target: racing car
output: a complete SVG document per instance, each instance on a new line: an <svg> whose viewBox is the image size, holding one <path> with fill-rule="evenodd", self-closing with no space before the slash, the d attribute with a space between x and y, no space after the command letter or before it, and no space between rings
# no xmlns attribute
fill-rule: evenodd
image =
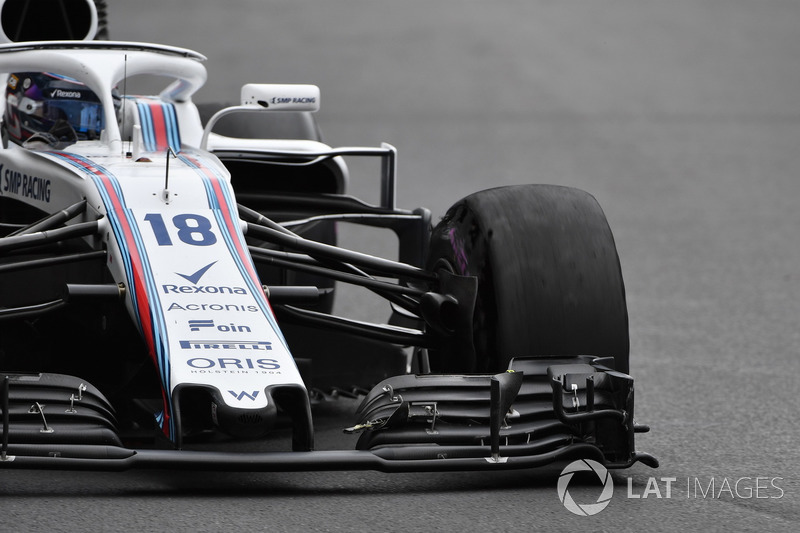
<svg viewBox="0 0 800 533"><path fill-rule="evenodd" d="M88 470L147 468L259 471L365 469L389 472L530 468L578 458L593 459L610 468L627 468L638 461L656 468L657 459L635 449L634 435L649 428L634 422L634 384L629 372L628 315L619 259L609 225L595 198L582 190L559 186L534 184L484 189L458 201L436 222L427 209L396 207L396 149L385 143L375 147L332 147L323 143L313 114L321 104L317 86L250 83L242 86L238 106L198 105L191 98L206 80L203 54L174 46L98 39L104 31L104 3L78 0L64 13L69 20L45 29L25 15L29 2L0 1L3 25L0 65L5 85L0 156L0 353L1 467ZM313 405L338 393L359 396L362 404L341 429L353 436L350 450L314 450ZM365 225L397 236L397 257L381 257L338 246L338 225ZM387 319L368 322L334 314L334 299L341 286L360 286L386 303ZM349 168L356 157L376 161L378 201L372 204L348 194ZM285 450L234 452L229 443L262 441L288 427ZM161 83L159 91L141 94L130 89L141 77Z"/></svg>

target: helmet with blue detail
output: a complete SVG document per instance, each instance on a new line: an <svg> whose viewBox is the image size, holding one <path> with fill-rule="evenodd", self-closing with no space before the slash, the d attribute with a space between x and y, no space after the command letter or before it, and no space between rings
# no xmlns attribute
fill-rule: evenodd
<svg viewBox="0 0 800 533"><path fill-rule="evenodd" d="M52 146L70 144L80 140L91 140L99 138L104 128L104 116L100 100L95 93L79 81L67 77L49 73L30 72L10 74L7 82L4 121L9 139L18 144L36 140L48 143Z"/></svg>

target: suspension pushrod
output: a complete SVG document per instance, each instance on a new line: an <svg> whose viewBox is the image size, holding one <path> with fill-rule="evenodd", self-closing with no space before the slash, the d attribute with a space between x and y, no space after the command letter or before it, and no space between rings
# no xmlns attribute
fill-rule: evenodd
<svg viewBox="0 0 800 533"><path fill-rule="evenodd" d="M20 235L13 236L0 239L0 254L14 250L24 248L55 242L72 238L96 234L98 227L98 221L92 221L90 222L80 223L61 228Z"/></svg>
<svg viewBox="0 0 800 533"><path fill-rule="evenodd" d="M372 269L402 278L408 278L432 282L437 280L436 275L422 269L403 263L373 256L359 252L353 251L287 234L281 231L252 223L247 223L247 234L254 236L275 244L302 251L312 256L332 259L350 263Z"/></svg>
<svg viewBox="0 0 800 533"><path fill-rule="evenodd" d="M75 262L86 261L96 259L105 259L107 252L103 250L44 258L40 259L26 260L13 263L0 265L0 273L26 269L31 269L46 266Z"/></svg>
<svg viewBox="0 0 800 533"><path fill-rule="evenodd" d="M251 247L250 251L254 260L279 267L315 274L351 284L387 292L402 294L416 297L420 297L426 292L421 290L355 274L343 272L322 266L300 263L280 257L282 252Z"/></svg>
<svg viewBox="0 0 800 533"><path fill-rule="evenodd" d="M243 219L250 222L271 228L291 236L299 238L299 235L291 231L258 212L241 204L237 204L238 210Z"/></svg>
<svg viewBox="0 0 800 533"><path fill-rule="evenodd" d="M62 307L66 305L64 298L51 301L34 305L11 308L6 308L0 309L0 320L15 318L22 318L32 316L37 316L54 310Z"/></svg>
<svg viewBox="0 0 800 533"><path fill-rule="evenodd" d="M287 306L276 306L273 310L280 316L318 327L327 328L354 334L364 337L400 345L415 346L427 348L439 347L438 338L422 331L388 325L373 324L286 305Z"/></svg>
<svg viewBox="0 0 800 533"><path fill-rule="evenodd" d="M57 227L85 211L86 207L86 200L84 199L60 211L46 217L34 223L19 229L9 234L8 237L33 233L42 231Z"/></svg>

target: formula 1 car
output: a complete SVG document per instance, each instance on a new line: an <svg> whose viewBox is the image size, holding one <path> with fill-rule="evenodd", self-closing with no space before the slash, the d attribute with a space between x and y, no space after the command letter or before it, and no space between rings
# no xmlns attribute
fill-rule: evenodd
<svg viewBox="0 0 800 533"><path fill-rule="evenodd" d="M28 27L24 2L0 1L3 24L0 70L7 81L3 110L0 180L0 402L3 420L0 467L91 470L148 468L264 471L365 469L393 472L526 468L586 457L616 469L640 461L655 468L658 460L634 449L634 434L648 429L634 423L634 387L629 372L628 316L619 259L606 218L594 198L581 190L549 185L512 186L480 191L459 201L434 225L427 209L406 210L395 207L395 149L391 146L333 148L322 143L312 114L320 106L317 86L245 84L239 105L213 110L194 104L191 96L205 82L204 56L189 50L156 44L95 40L103 28L102 4L81 0L71 4L69 24ZM342 426L353 435L353 450L314 451L313 402L344 388L364 397L353 419ZM362 224L395 232L400 247L395 260L337 247L336 224ZM370 323L333 314L333 297L343 284L365 287L392 310L386 323ZM379 201L375 206L347 194L349 160L366 157L380 161ZM248 452L231 451L228 442L260 440L290 425L292 450ZM157 96L134 94L129 88L140 78L166 80ZM213 450L195 447L217 437Z"/></svg>

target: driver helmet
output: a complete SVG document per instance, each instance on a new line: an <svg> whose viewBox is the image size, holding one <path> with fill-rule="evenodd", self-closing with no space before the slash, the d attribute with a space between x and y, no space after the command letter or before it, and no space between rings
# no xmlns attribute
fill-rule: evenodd
<svg viewBox="0 0 800 533"><path fill-rule="evenodd" d="M10 140L20 145L38 134L53 137L58 141L74 142L78 140L91 140L99 138L104 126L104 116L101 103L97 95L82 83L69 77L48 73L29 72L10 74L7 82L4 120Z"/></svg>

